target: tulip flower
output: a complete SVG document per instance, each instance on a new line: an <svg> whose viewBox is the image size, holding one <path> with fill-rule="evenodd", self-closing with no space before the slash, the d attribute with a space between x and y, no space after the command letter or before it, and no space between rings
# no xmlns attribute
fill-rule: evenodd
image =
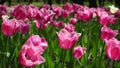
<svg viewBox="0 0 120 68"><path fill-rule="evenodd" d="M118 19L113 16L115 15L109 15L107 12L103 11L98 11L97 14L99 18L99 23L104 26L106 26L110 24L114 24L117 20Z"/></svg>
<svg viewBox="0 0 120 68"><path fill-rule="evenodd" d="M19 20L18 22L18 26L19 25L17 30L18 30L19 33L28 33L28 32L30 28L30 24L28 23L23 22L25 21Z"/></svg>
<svg viewBox="0 0 120 68"><path fill-rule="evenodd" d="M70 12L66 10L62 9L62 14L61 14L63 18L67 18L70 14Z"/></svg>
<svg viewBox="0 0 120 68"><path fill-rule="evenodd" d="M10 19L12 20L6 19L4 19L2 25L2 30L3 34L8 35L6 36L10 36L14 35L18 27L17 22L19 22L15 19Z"/></svg>
<svg viewBox="0 0 120 68"><path fill-rule="evenodd" d="M77 47L75 47L74 50L73 54L75 58L79 59L85 54L86 50L86 48L79 46Z"/></svg>
<svg viewBox="0 0 120 68"><path fill-rule="evenodd" d="M5 5L0 5L0 18L2 18L2 15L6 15L7 13L7 6Z"/></svg>
<svg viewBox="0 0 120 68"><path fill-rule="evenodd" d="M63 9L69 11L67 12L72 13L74 11L73 6L72 4L71 6L71 4L67 2L63 7Z"/></svg>
<svg viewBox="0 0 120 68"><path fill-rule="evenodd" d="M75 18L70 18L70 24L75 25L77 23L77 19Z"/></svg>
<svg viewBox="0 0 120 68"><path fill-rule="evenodd" d="M64 27L65 25L66 24L62 21L51 21L50 24L55 27L60 28Z"/></svg>
<svg viewBox="0 0 120 68"><path fill-rule="evenodd" d="M26 67L30 67L38 65L45 62L45 61L44 57L41 56L44 52L47 47L47 43L45 39L43 38L41 38L37 35L33 35L29 37L29 38L22 47L19 53L19 60L20 64Z"/></svg>
<svg viewBox="0 0 120 68"><path fill-rule="evenodd" d="M110 7L109 5L110 11L113 15L115 13L120 9L118 8L113 5L111 5Z"/></svg>
<svg viewBox="0 0 120 68"><path fill-rule="evenodd" d="M108 40L113 38L117 36L118 32L118 30L112 30L112 29L105 26L104 25L101 29L101 38L104 40Z"/></svg>
<svg viewBox="0 0 120 68"><path fill-rule="evenodd" d="M118 39L113 38L111 39L106 41L106 53L107 57L113 60L120 60L120 41L116 40Z"/></svg>
<svg viewBox="0 0 120 68"><path fill-rule="evenodd" d="M72 32L73 28L70 29L65 27L64 29L60 30L59 34L57 31L57 34L60 47L64 49L68 49L68 50L72 48L73 48L73 47L78 40L78 39L81 35L81 33L75 33L77 32L73 31ZM72 29L72 30L71 31L71 29Z"/></svg>
<svg viewBox="0 0 120 68"><path fill-rule="evenodd" d="M93 18L93 14L91 10L88 8L86 7L81 10L77 11L77 14L76 12L75 17L83 21L83 22L87 22Z"/></svg>
<svg viewBox="0 0 120 68"><path fill-rule="evenodd" d="M27 16L27 11L25 7L26 6L21 5L17 5L19 6L15 7L14 11L12 12L13 16L15 16L17 19L26 20Z"/></svg>
<svg viewBox="0 0 120 68"><path fill-rule="evenodd" d="M27 67L31 67L45 62L45 59L40 55L41 53L40 49L41 51L40 47L39 49L36 47L35 47L24 45L25 46L21 48L23 49L20 50L19 56L19 60L20 64Z"/></svg>
<svg viewBox="0 0 120 68"><path fill-rule="evenodd" d="M51 20L53 18L54 14L52 11L44 9L43 7L42 10L41 8L36 17L36 23L35 21L37 28L42 29L46 28L46 27Z"/></svg>
<svg viewBox="0 0 120 68"><path fill-rule="evenodd" d="M61 15L62 11L62 7L57 6L53 5L52 6L52 10L55 14L55 17L56 19Z"/></svg>
<svg viewBox="0 0 120 68"><path fill-rule="evenodd" d="M38 12L38 8L36 7L32 4L31 4L25 8L27 8L27 17L30 21L31 20L36 17L36 16Z"/></svg>

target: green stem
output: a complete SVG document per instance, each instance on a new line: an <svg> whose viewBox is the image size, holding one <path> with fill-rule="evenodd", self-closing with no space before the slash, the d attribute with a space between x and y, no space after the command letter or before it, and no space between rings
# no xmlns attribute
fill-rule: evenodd
<svg viewBox="0 0 120 68"><path fill-rule="evenodd" d="M98 45L96 45L96 52L95 63L95 64L97 68L96 62L97 62L96 58L97 60L97 55Z"/></svg>
<svg viewBox="0 0 120 68"><path fill-rule="evenodd" d="M80 66L81 65L82 65L80 61L79 60L78 58L77 60Z"/></svg>
<svg viewBox="0 0 120 68"><path fill-rule="evenodd" d="M101 52L100 61L100 66L99 67L101 68L101 62L103 61L102 58L105 46L103 42L103 47Z"/></svg>
<svg viewBox="0 0 120 68"><path fill-rule="evenodd" d="M63 54L62 58L63 56L63 61L62 59L63 63L62 68L64 68L66 60L65 61L66 54L66 50L64 50Z"/></svg>

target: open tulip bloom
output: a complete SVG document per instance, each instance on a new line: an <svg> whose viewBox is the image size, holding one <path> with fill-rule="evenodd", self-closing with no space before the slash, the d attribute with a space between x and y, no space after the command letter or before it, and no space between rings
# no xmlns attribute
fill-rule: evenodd
<svg viewBox="0 0 120 68"><path fill-rule="evenodd" d="M41 38L37 35L34 35L30 36L30 37L25 43L22 47L19 54L19 61L21 65L28 67L35 66L39 64L46 62L45 61L44 57L40 56L43 54L47 47L48 46L46 40L43 38Z"/></svg>
<svg viewBox="0 0 120 68"><path fill-rule="evenodd" d="M64 49L69 49L73 48L73 47L78 40L78 39L81 35L81 33L76 33L74 30L74 28L68 25L68 27L67 25L64 29L60 30L59 34L57 31L57 34L60 47ZM70 29L70 27L71 27L71 28Z"/></svg>
<svg viewBox="0 0 120 68"><path fill-rule="evenodd" d="M120 41L116 40L118 39L113 38L111 39L106 41L106 53L107 57L108 57L113 60L120 60Z"/></svg>

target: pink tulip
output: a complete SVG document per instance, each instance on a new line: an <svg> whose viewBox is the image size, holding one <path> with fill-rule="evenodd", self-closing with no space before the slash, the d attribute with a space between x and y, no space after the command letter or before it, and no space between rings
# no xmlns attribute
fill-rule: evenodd
<svg viewBox="0 0 120 68"><path fill-rule="evenodd" d="M45 62L45 60L41 55L41 49L37 47L32 46L32 43L31 46L29 46L26 44L25 43L20 51L19 56L19 60L20 64L24 66L29 67L33 66L38 65ZM30 45L30 44L29 43L29 45Z"/></svg>
<svg viewBox="0 0 120 68"><path fill-rule="evenodd" d="M79 59L85 54L86 50L86 48L79 46L77 47L75 47L74 50L73 54L75 58Z"/></svg>
<svg viewBox="0 0 120 68"><path fill-rule="evenodd" d="M5 5L0 5L0 18L2 18L2 15L6 15L7 13L7 6Z"/></svg>
<svg viewBox="0 0 120 68"><path fill-rule="evenodd" d="M25 8L27 8L27 17L30 21L31 20L36 17L36 16L38 12L38 8L36 7L32 4L31 4Z"/></svg>
<svg viewBox="0 0 120 68"><path fill-rule="evenodd" d="M62 21L51 21L50 24L55 27L59 28L63 28L65 25L66 24Z"/></svg>
<svg viewBox="0 0 120 68"><path fill-rule="evenodd" d="M22 47L19 53L19 60L20 64L24 66L29 67L33 66L38 65L45 62L45 59L41 56L44 52L46 49L48 45L45 39L43 38L41 38L37 35L33 35L29 37L29 38Z"/></svg>
<svg viewBox="0 0 120 68"><path fill-rule="evenodd" d="M73 8L75 12L79 11L79 10L84 8L85 7L79 4L75 4L74 2L73 7Z"/></svg>
<svg viewBox="0 0 120 68"><path fill-rule="evenodd" d="M118 10L115 14L120 18L120 10Z"/></svg>
<svg viewBox="0 0 120 68"><path fill-rule="evenodd" d="M32 42L33 45L39 47L40 47L44 50L42 51L44 52L48 46L47 42L46 42L45 38L41 38L37 35L33 35L31 36L30 36L28 40L25 42Z"/></svg>
<svg viewBox="0 0 120 68"><path fill-rule="evenodd" d="M67 24L66 26L65 24L65 29L70 32L74 32L75 31L75 27L71 24Z"/></svg>
<svg viewBox="0 0 120 68"><path fill-rule="evenodd" d="M52 10L55 14L55 17L56 19L61 15L62 11L62 7L57 6L53 5L52 6Z"/></svg>
<svg viewBox="0 0 120 68"><path fill-rule="evenodd" d="M28 23L23 22L25 21L19 20L18 22L18 26L19 25L17 30L18 30L19 33L28 33L28 32L30 28L30 24Z"/></svg>
<svg viewBox="0 0 120 68"><path fill-rule="evenodd" d="M26 20L27 16L27 11L25 7L26 6L20 5L19 5L16 7L15 8L13 12L13 14L17 19Z"/></svg>
<svg viewBox="0 0 120 68"><path fill-rule="evenodd" d="M18 27L17 24L18 21L15 19L7 20L9 19L4 19L2 25L2 30L3 34L7 35L8 36L13 36L11 35L15 34L16 31Z"/></svg>
<svg viewBox="0 0 120 68"><path fill-rule="evenodd" d="M36 23L35 21L37 28L42 29L46 28L46 27L48 24L52 19L54 15L54 13L52 11L44 9L43 7L42 10L41 8L36 17Z"/></svg>
<svg viewBox="0 0 120 68"><path fill-rule="evenodd" d="M75 17L83 21L83 22L87 22L93 18L93 14L91 10L92 9L90 9L86 7L81 10L77 11L77 14L76 12Z"/></svg>
<svg viewBox="0 0 120 68"><path fill-rule="evenodd" d="M106 53L107 57L108 57L113 60L120 60L120 41L116 40L118 39L112 38L114 39L107 40L106 43Z"/></svg>
<svg viewBox="0 0 120 68"><path fill-rule="evenodd" d="M62 9L62 14L61 14L63 18L67 18L70 14L70 12L66 10Z"/></svg>
<svg viewBox="0 0 120 68"><path fill-rule="evenodd" d="M81 35L81 33L77 33L74 31L72 31L72 32L65 29L62 29L59 33L57 32L58 39L60 47L64 49L71 49L75 44L78 40L78 39Z"/></svg>
<svg viewBox="0 0 120 68"><path fill-rule="evenodd" d="M118 32L118 30L112 30L112 29L105 26L104 25L101 29L101 38L104 40L108 40L113 38L117 36Z"/></svg>
<svg viewBox="0 0 120 68"><path fill-rule="evenodd" d="M75 25L77 23L77 19L75 18L70 18L70 24Z"/></svg>
<svg viewBox="0 0 120 68"><path fill-rule="evenodd" d="M107 12L103 11L98 11L97 14L99 18L99 23L104 26L108 26L107 25L116 23L117 19L117 18L114 17L114 15L109 15Z"/></svg>
<svg viewBox="0 0 120 68"><path fill-rule="evenodd" d="M72 13L74 11L73 6L72 4L71 6L71 4L67 2L63 7L63 9L69 11L67 12Z"/></svg>
<svg viewBox="0 0 120 68"><path fill-rule="evenodd" d="M43 4L39 7L41 8L48 9L46 10L50 9L50 5L46 4Z"/></svg>

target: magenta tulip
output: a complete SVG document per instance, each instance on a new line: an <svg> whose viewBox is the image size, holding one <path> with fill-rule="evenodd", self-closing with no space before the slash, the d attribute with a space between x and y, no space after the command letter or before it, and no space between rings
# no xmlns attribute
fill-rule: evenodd
<svg viewBox="0 0 120 68"><path fill-rule="evenodd" d="M34 19L36 16L38 12L38 8L36 7L32 4L31 4L25 8L27 8L27 18L30 20Z"/></svg>
<svg viewBox="0 0 120 68"><path fill-rule="evenodd" d="M30 28L30 24L28 23L23 22L25 21L19 20L18 22L18 26L19 25L17 30L18 30L19 33L24 33L22 34L27 33L28 33L28 32Z"/></svg>
<svg viewBox="0 0 120 68"><path fill-rule="evenodd" d="M14 35L18 27L17 22L19 22L15 19L7 20L9 19L4 19L2 25L2 30L3 34L8 35L6 36L10 36Z"/></svg>
<svg viewBox="0 0 120 68"><path fill-rule="evenodd" d="M63 9L69 11L67 12L72 13L74 11L73 6L73 5L67 2L63 7Z"/></svg>
<svg viewBox="0 0 120 68"><path fill-rule="evenodd" d="M19 60L20 64L26 67L30 67L38 65L45 62L45 61L44 57L41 56L44 52L48 45L47 44L46 40L43 38L41 38L37 35L34 35L30 36L30 37L25 43L22 47L19 53Z"/></svg>
<svg viewBox="0 0 120 68"><path fill-rule="evenodd" d="M85 54L86 50L86 48L79 46L77 47L75 47L74 50L73 54L75 58L79 59Z"/></svg>
<svg viewBox="0 0 120 68"><path fill-rule="evenodd" d="M53 5L52 6L52 10L55 14L55 17L56 19L61 15L62 11L62 7L57 6Z"/></svg>
<svg viewBox="0 0 120 68"><path fill-rule="evenodd" d="M65 25L66 24L62 21L51 21L50 24L55 27L59 28L63 28Z"/></svg>
<svg viewBox="0 0 120 68"><path fill-rule="evenodd" d="M112 29L105 26L104 25L101 29L101 38L104 40L108 40L113 38L117 36L118 32L118 30L112 30Z"/></svg>
<svg viewBox="0 0 120 68"><path fill-rule="evenodd" d="M92 10L87 7L84 8L78 11L77 12L75 15L75 17L83 21L83 22L87 22L91 20L93 17L93 12L91 11Z"/></svg>
<svg viewBox="0 0 120 68"><path fill-rule="evenodd" d="M71 31L68 27L67 29L62 29L59 33L57 32L58 39L60 47L64 49L69 49L73 48L73 47L78 40L78 39L81 35L81 33L76 33L75 31ZM73 29L73 28L72 27L72 29ZM69 30L69 31L68 32L68 30Z"/></svg>
<svg viewBox="0 0 120 68"><path fill-rule="evenodd" d="M107 57L108 57L113 60L120 60L120 41L116 40L118 39L112 38L114 39L107 40L106 43L106 53Z"/></svg>
<svg viewBox="0 0 120 68"><path fill-rule="evenodd" d="M115 15L109 15L107 12L103 11L98 11L97 14L99 18L99 23L104 26L106 26L110 24L114 24L117 20L118 19L113 16Z"/></svg>
<svg viewBox="0 0 120 68"><path fill-rule="evenodd" d="M27 16L27 12L26 7L22 5L17 5L19 6L16 6L13 12L13 14L17 19L26 20Z"/></svg>
<svg viewBox="0 0 120 68"><path fill-rule="evenodd" d="M77 23L77 19L75 18L70 18L70 24L75 25Z"/></svg>
<svg viewBox="0 0 120 68"><path fill-rule="evenodd" d="M7 6L5 5L0 5L0 20L2 17L2 15L6 15L7 13Z"/></svg>
<svg viewBox="0 0 120 68"><path fill-rule="evenodd" d="M52 19L54 15L54 13L52 11L44 9L43 7L42 10L41 8L36 17L36 23L35 21L37 28L42 29L46 28L46 27L48 24Z"/></svg>

